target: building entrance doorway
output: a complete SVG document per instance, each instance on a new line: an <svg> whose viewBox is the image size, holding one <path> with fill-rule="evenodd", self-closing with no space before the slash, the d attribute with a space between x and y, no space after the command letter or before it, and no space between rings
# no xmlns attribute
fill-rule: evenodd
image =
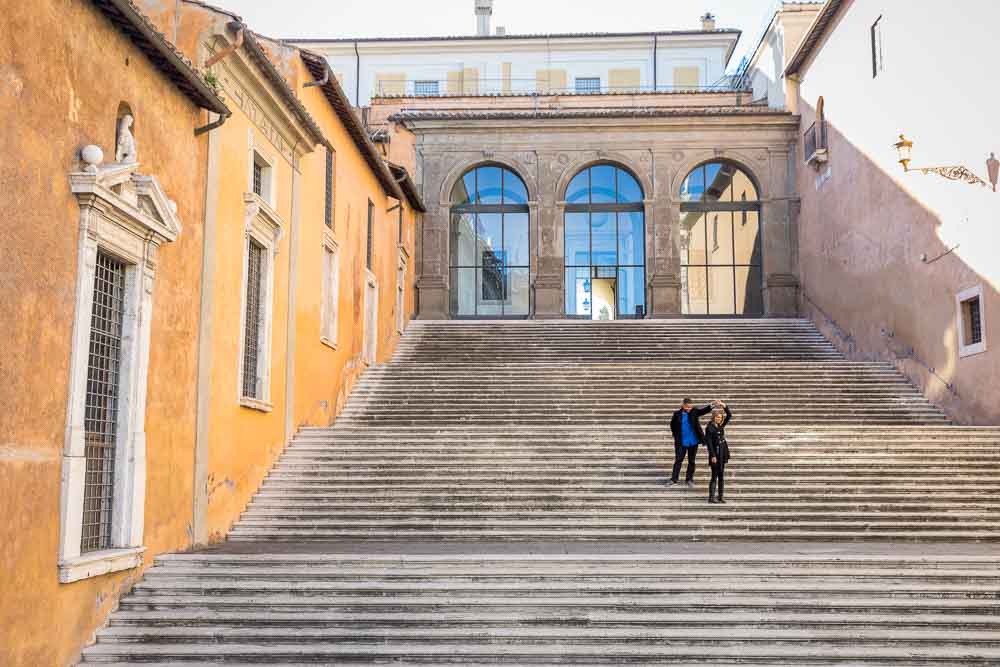
<svg viewBox="0 0 1000 667"><path fill-rule="evenodd" d="M593 288L592 293L593 302L592 315L593 320L616 320L616 294L617 290L616 279L610 278L597 278L592 281Z"/></svg>

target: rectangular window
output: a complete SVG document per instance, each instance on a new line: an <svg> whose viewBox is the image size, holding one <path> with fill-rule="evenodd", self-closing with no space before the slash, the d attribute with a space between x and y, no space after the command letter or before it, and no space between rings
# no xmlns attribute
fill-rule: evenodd
<svg viewBox="0 0 1000 667"><path fill-rule="evenodd" d="M583 77L575 79L575 89L577 93L597 93L601 92L601 81L600 77Z"/></svg>
<svg viewBox="0 0 1000 667"><path fill-rule="evenodd" d="M985 328L985 319L983 313L983 307L982 286L977 286L961 293L957 296L960 357L968 356L981 353L986 351Z"/></svg>
<svg viewBox="0 0 1000 667"><path fill-rule="evenodd" d="M871 27L871 42L872 58L873 78L877 77L884 69L884 47L883 24L883 18L881 15Z"/></svg>
<svg viewBox="0 0 1000 667"><path fill-rule="evenodd" d="M264 247L251 238L248 243L247 277L245 307L244 350L242 364L242 393L245 398L263 399L260 366L260 350L263 300L262 300L264 269Z"/></svg>
<svg viewBox="0 0 1000 667"><path fill-rule="evenodd" d="M414 94L417 96L439 96L439 82L435 80L421 80L414 82Z"/></svg>
<svg viewBox="0 0 1000 667"><path fill-rule="evenodd" d="M396 296L397 332L402 334L405 328L406 313L404 312L405 308L405 292L406 266L401 257L397 272L397 292Z"/></svg>
<svg viewBox="0 0 1000 667"><path fill-rule="evenodd" d="M93 296L85 405L85 449L86 469L84 487L83 516L80 551L83 553L112 548L112 509L114 501L116 447L120 389L120 378L126 265L99 250L97 257Z"/></svg>
<svg viewBox="0 0 1000 667"><path fill-rule="evenodd" d="M325 223L328 228L333 229L334 224L334 152L329 146L326 150L325 200Z"/></svg>
<svg viewBox="0 0 1000 667"><path fill-rule="evenodd" d="M254 150L253 157L251 183L252 192L260 197L269 203L272 203L271 182L272 166L265 158Z"/></svg>
<svg viewBox="0 0 1000 667"><path fill-rule="evenodd" d="M321 340L332 346L337 346L339 285L339 260L336 249L329 246L324 246L323 253L323 273L321 319Z"/></svg>
<svg viewBox="0 0 1000 667"><path fill-rule="evenodd" d="M368 204L367 229L367 240L366 265L369 271L371 271L373 266L373 237L374 231L373 227L374 223L374 205L369 199Z"/></svg>
<svg viewBox="0 0 1000 667"><path fill-rule="evenodd" d="M398 244L402 245L404 242L404 232L403 209L401 205L398 210Z"/></svg>

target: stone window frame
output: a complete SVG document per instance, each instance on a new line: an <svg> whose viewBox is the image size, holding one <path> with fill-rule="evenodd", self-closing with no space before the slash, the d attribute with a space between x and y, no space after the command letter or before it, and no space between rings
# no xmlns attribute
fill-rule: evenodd
<svg viewBox="0 0 1000 667"><path fill-rule="evenodd" d="M396 330L398 334L402 335L406 329L405 304L405 296L407 265L406 255L404 249L400 248L399 256L397 264L396 309Z"/></svg>
<svg viewBox="0 0 1000 667"><path fill-rule="evenodd" d="M154 284L157 270L156 253L162 244L175 241L182 229L175 203L168 199L156 178L139 174L135 163L100 166L101 150L89 145L82 152L89 160L85 169L69 174L71 189L80 207L80 233L78 245L77 272L62 470L58 570L59 583L68 583L141 566L143 561L144 517L146 474L145 417ZM111 548L81 554L81 539L86 468L85 441L85 420L89 351L96 265L99 251L111 255L126 265L120 372L120 393L116 443Z"/></svg>
<svg viewBox="0 0 1000 667"><path fill-rule="evenodd" d="M274 154L255 142L255 133L253 129L248 129L248 171L247 192L254 193L254 166L259 163L262 167L262 190L259 197L272 208L276 206L277 198L277 180L276 167L278 159Z"/></svg>
<svg viewBox="0 0 1000 667"><path fill-rule="evenodd" d="M364 323L362 357L364 363L370 367L375 366L377 361L379 300L379 287L377 278L374 273L366 270L364 294Z"/></svg>
<svg viewBox="0 0 1000 667"><path fill-rule="evenodd" d="M274 410L271 401L271 350L273 323L274 285L274 270L284 227L282 220L265 199L251 191L244 194L245 221L242 260L242 268L238 367L236 391L239 406L268 413ZM246 340L249 245L251 238L265 249L262 287L260 321L260 334L258 343L257 370L260 379L261 393L259 397L248 397L243 394L243 382L245 370L243 364Z"/></svg>
<svg viewBox="0 0 1000 667"><path fill-rule="evenodd" d="M987 338L985 308L982 283L973 287L963 290L956 295L955 299L956 307L957 328L959 359L987 352ZM981 340L977 343L966 343L965 336L966 321L964 304L973 299L978 299L980 320Z"/></svg>
<svg viewBox="0 0 1000 667"><path fill-rule="evenodd" d="M324 234L323 245L322 286L320 328L320 339L322 343L335 350L338 348L340 269L339 244L331 234Z"/></svg>

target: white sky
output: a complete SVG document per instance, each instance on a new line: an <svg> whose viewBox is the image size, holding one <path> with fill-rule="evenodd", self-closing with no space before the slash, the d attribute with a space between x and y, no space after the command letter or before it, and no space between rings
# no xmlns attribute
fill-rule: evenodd
<svg viewBox="0 0 1000 667"><path fill-rule="evenodd" d="M718 27L737 28L744 31L730 66L738 64L740 57L753 48L760 29L773 12L774 0L494 0L493 26L506 26L508 33L617 32L700 28L699 17L709 10L716 15ZM274 38L291 37L317 38L332 37L427 36L474 34L476 26L473 0L208 0L212 3L237 13L257 32Z"/></svg>

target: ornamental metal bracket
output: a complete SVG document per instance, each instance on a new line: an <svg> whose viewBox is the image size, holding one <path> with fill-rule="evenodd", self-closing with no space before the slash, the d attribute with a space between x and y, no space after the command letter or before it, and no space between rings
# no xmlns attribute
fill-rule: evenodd
<svg viewBox="0 0 1000 667"><path fill-rule="evenodd" d="M944 167L918 167L912 168L906 167L904 171L909 172L915 171L925 175L933 173L954 181L962 181L974 185L978 184L984 187L990 187L987 182L963 166L946 166Z"/></svg>

